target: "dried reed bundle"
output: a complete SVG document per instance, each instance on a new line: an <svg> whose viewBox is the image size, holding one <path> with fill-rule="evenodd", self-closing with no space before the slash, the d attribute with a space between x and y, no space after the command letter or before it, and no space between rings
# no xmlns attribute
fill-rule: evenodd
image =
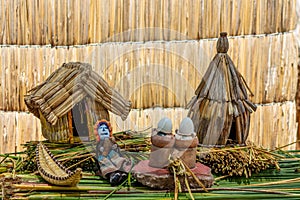
<svg viewBox="0 0 300 200"><path fill-rule="evenodd" d="M207 152L199 152L199 161L204 164L208 166L212 169L212 173L217 174L221 176L225 175L230 176L242 176L248 178L252 176L252 174L257 174L262 171L267 169L272 168L280 169L278 162L278 160L284 158L284 156L268 151L262 148L257 147L253 145L250 145L242 147L222 148L217 148L211 149Z"/></svg>

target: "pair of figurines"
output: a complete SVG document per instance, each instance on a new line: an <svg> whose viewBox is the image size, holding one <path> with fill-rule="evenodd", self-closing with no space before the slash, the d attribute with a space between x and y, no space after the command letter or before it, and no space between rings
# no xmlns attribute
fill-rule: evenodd
<svg viewBox="0 0 300 200"><path fill-rule="evenodd" d="M126 158L122 155L119 147L116 142L112 134L112 127L109 121L102 119L97 122L94 127L94 135L95 133L97 143L96 148L96 157L98 161L99 175L109 180L112 185L117 185L123 182L128 177L128 173L131 167L131 161Z"/></svg>
<svg viewBox="0 0 300 200"><path fill-rule="evenodd" d="M194 168L196 164L196 155L198 143L198 139L194 130L194 124L190 118L186 117L181 122L179 127L173 135L172 128L172 121L168 118L162 118L159 122L157 128L153 129L151 137L151 150L149 162L149 166L157 168L164 168L168 166L171 158L174 159L180 158L189 168Z"/></svg>

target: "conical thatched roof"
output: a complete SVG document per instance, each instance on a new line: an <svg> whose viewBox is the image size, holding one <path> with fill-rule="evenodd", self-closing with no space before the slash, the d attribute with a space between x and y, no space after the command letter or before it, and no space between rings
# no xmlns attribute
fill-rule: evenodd
<svg viewBox="0 0 300 200"><path fill-rule="evenodd" d="M48 122L53 125L58 121L56 120L64 115L73 108L75 104L79 102L87 96L94 99L95 103L102 104L104 108L119 116L124 120L127 118L131 108L131 102L126 100L115 90L108 85L105 80L92 70L91 64L76 62L72 62L68 63L65 63L47 78L46 81L32 89L28 93L25 97L25 102L30 112L32 112L35 116L40 117L40 111Z"/></svg>
<svg viewBox="0 0 300 200"><path fill-rule="evenodd" d="M217 53L211 62L203 78L195 92L196 96L194 96L188 105L189 111L188 115L193 120L200 144L209 145L222 145L226 144L228 138L232 127L235 131L234 136L237 143L241 144L245 142L248 136L250 121L250 113L256 110L256 105L251 102L248 98L247 89L249 89L244 79L235 67L233 62L227 53L229 46L227 37L227 33L222 33L217 43Z"/></svg>

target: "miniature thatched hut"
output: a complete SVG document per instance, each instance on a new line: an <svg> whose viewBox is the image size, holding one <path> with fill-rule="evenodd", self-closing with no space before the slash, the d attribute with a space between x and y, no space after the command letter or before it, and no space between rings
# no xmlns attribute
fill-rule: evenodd
<svg viewBox="0 0 300 200"><path fill-rule="evenodd" d="M127 101L115 90L108 85L103 78L93 71L91 65L86 63L74 62L64 64L47 78L46 81L30 90L25 97L25 102L30 112L40 119L42 126L42 132L43 136L53 142L74 142L74 136L79 136L81 139L88 140L93 137L93 126L96 121L100 119L105 119L109 120L109 115L108 111L120 116L124 121L127 117L131 108L131 102Z"/></svg>
<svg viewBox="0 0 300 200"><path fill-rule="evenodd" d="M246 84L245 80L235 67L233 62L227 53L229 47L229 43L227 37L227 33L223 32L217 42L217 53L211 62L204 76L195 92L196 96L193 97L188 106L190 108L188 115L193 120L199 141L200 144L205 145L226 145L228 142L236 144L244 144L248 136L250 124L250 113L256 110L257 106L248 99L247 88L252 93Z"/></svg>

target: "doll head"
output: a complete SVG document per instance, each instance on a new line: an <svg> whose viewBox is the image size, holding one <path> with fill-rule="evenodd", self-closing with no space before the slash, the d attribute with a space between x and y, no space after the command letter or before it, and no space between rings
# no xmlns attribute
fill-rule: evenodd
<svg viewBox="0 0 300 200"><path fill-rule="evenodd" d="M103 139L112 137L112 128L110 122L106 120L103 119L98 121L97 122L94 127L94 132L97 142L101 141L99 140L105 140Z"/></svg>
<svg viewBox="0 0 300 200"><path fill-rule="evenodd" d="M107 138L109 138L110 134L109 129L109 127L104 123L99 126L98 127L98 134L100 138L100 140Z"/></svg>

